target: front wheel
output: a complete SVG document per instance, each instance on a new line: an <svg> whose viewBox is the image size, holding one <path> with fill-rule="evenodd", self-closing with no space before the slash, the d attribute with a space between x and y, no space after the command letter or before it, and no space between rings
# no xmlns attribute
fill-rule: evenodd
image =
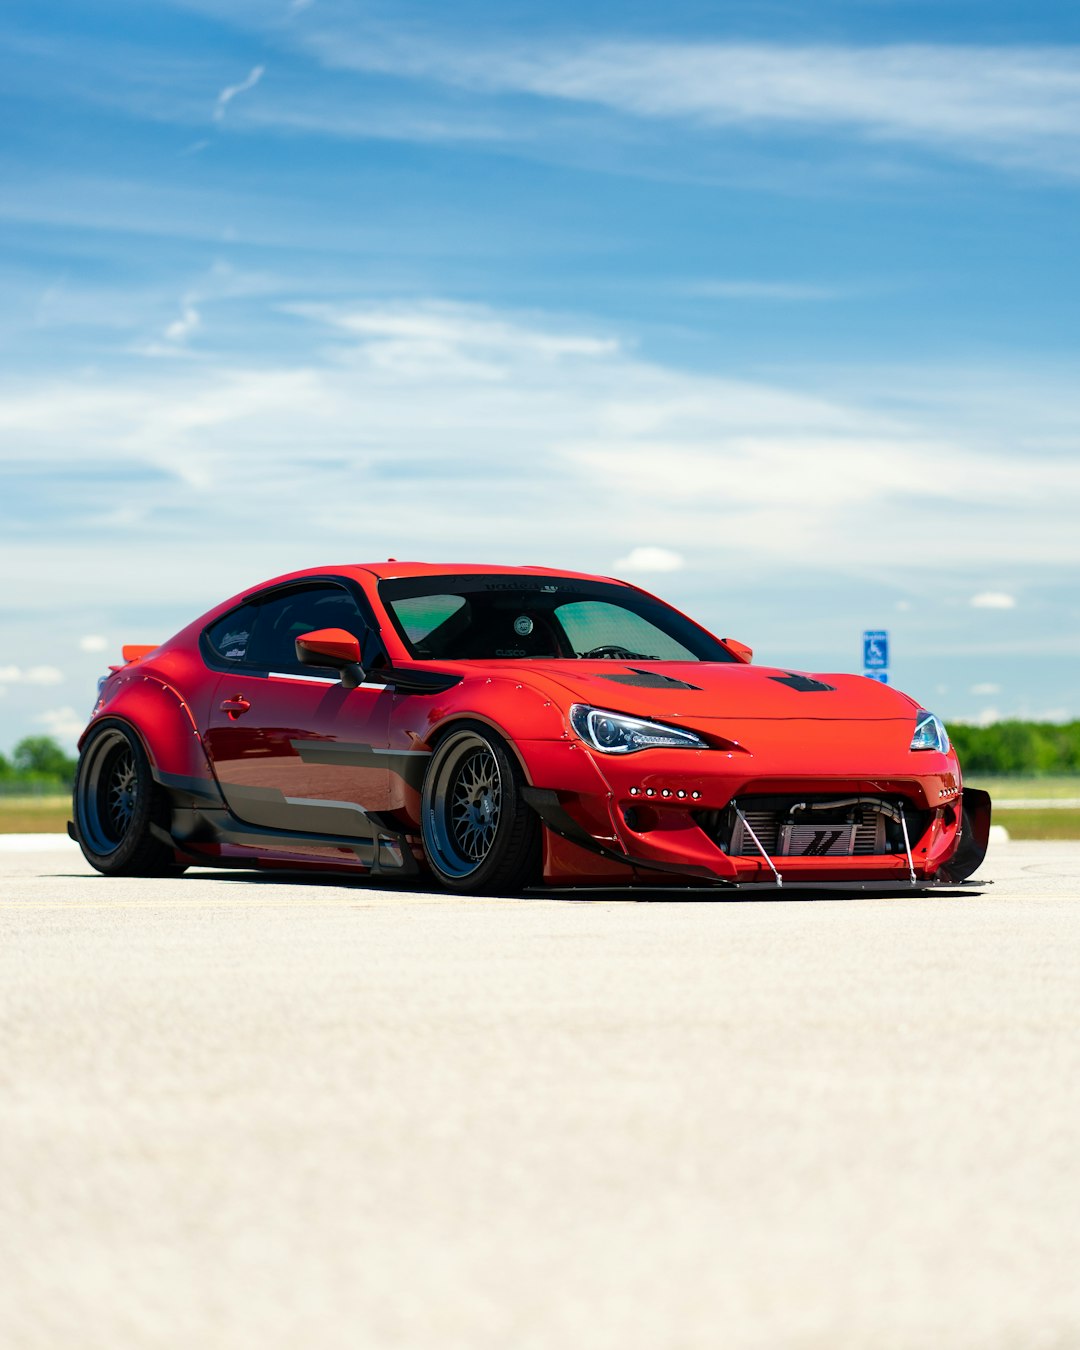
<svg viewBox="0 0 1080 1350"><path fill-rule="evenodd" d="M429 866L445 888L462 893L516 892L536 877L539 871L541 830L539 819L521 797L522 775L519 766L502 741L486 727L471 723L458 725L438 743L424 779L422 802L422 838Z"/></svg>
<svg viewBox="0 0 1080 1350"><path fill-rule="evenodd" d="M107 721L95 728L81 751L73 792L73 812L77 836L84 856L95 869L107 875L151 876L183 873L185 865L176 863L174 851L152 834L151 824L165 825L168 814L152 776L149 761L138 736L123 722Z"/></svg>

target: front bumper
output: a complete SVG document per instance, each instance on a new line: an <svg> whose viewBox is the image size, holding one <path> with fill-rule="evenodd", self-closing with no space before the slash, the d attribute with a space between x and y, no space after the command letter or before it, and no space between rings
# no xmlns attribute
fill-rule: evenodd
<svg viewBox="0 0 1080 1350"><path fill-rule="evenodd" d="M877 889L958 881L941 870L957 850L963 811L963 792L955 756L929 752L882 755L862 748L844 762L832 747L826 772L810 773L804 754L787 754L792 770L780 772L781 756L764 757L737 751L648 751L626 756L600 756L577 742L532 743L529 759L532 782L525 796L551 832L581 847L637 870L735 886L787 886L855 884L861 888ZM887 850L850 856L834 854L804 856L776 851L767 858L756 848L733 852L717 822L739 802L771 797L866 798L900 804L909 827L909 839L898 845L895 831Z"/></svg>

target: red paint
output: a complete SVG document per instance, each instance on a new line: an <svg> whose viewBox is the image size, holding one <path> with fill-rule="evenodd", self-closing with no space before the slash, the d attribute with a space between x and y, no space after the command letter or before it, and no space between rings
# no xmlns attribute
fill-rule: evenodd
<svg viewBox="0 0 1080 1350"><path fill-rule="evenodd" d="M157 774L188 778L222 793L236 817L254 825L281 822L281 801L332 802L344 820L352 807L385 813L401 830L418 832L423 756L447 729L463 718L489 725L515 752L528 785L554 791L566 812L600 848L635 859L639 874L652 863L728 880L771 880L763 858L726 855L702 827L697 812L725 810L734 797L811 793L900 796L931 815L922 838L911 840L919 876L932 876L956 849L961 775L955 754L909 750L918 704L890 686L845 673L816 676L836 692L807 694L780 682L792 672L750 666L751 649L731 638L724 641L734 660L726 663L648 661L649 669L696 687L645 688L611 682L612 670L635 664L592 659L413 660L379 600L379 579L474 573L570 578L573 574L540 568L496 568L485 564L441 566L386 562L296 572L226 600L159 647L125 647L126 665L107 678L94 718L123 718L139 731ZM411 693L379 682L378 670L352 690L339 681L215 669L200 647L200 635L213 621L272 585L330 576L356 585L370 607L391 666L400 672L436 670L461 679L442 693ZM622 756L599 753L579 740L567 718L576 702L690 729L710 743L710 750L652 749ZM545 831L544 874L551 885L628 881L632 867ZM783 857L785 881L899 877L908 874L905 854L861 857ZM357 870L356 857L332 845L299 844L285 839L263 849L205 843L205 856L250 857L253 863ZM341 629L311 631L303 640L310 650L352 661L358 658L357 637ZM372 752L364 764L333 758L360 745ZM305 759L295 742L322 747L322 758ZM634 808L648 808L633 828Z"/></svg>

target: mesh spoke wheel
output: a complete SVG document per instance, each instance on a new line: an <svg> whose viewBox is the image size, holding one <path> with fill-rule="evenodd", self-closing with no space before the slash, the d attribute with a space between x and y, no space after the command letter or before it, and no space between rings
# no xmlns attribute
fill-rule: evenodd
<svg viewBox="0 0 1080 1350"><path fill-rule="evenodd" d="M483 728L462 726L448 734L439 744L429 766L423 790L422 835L428 862L438 878L451 889L466 891L518 888L535 869L539 840L539 821L519 796L520 770L501 742Z"/></svg>
<svg viewBox="0 0 1080 1350"><path fill-rule="evenodd" d="M73 793L73 813L78 839L85 857L96 869L110 875L157 875L184 871L184 865L176 862L175 851L154 834L154 827L166 827L169 820L168 809L154 783L146 753L136 735L118 720L100 723L87 740L80 757Z"/></svg>

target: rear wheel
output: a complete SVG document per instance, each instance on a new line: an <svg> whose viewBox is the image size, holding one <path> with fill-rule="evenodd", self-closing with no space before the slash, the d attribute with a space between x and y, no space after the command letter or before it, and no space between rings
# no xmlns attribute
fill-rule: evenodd
<svg viewBox="0 0 1080 1350"><path fill-rule="evenodd" d="M151 825L167 825L168 809L154 781L147 756L136 734L122 722L102 722L91 734L80 755L73 793L73 813L79 842L86 860L103 874L140 876L178 874L185 870L185 865L176 863L174 850L153 835Z"/></svg>
<svg viewBox="0 0 1080 1350"><path fill-rule="evenodd" d="M533 880L539 872L541 829L539 819L521 797L522 773L516 761L500 739L480 724L462 724L450 731L437 746L425 776L422 805L422 835L425 852L432 871L447 889L464 893L514 892Z"/></svg>

